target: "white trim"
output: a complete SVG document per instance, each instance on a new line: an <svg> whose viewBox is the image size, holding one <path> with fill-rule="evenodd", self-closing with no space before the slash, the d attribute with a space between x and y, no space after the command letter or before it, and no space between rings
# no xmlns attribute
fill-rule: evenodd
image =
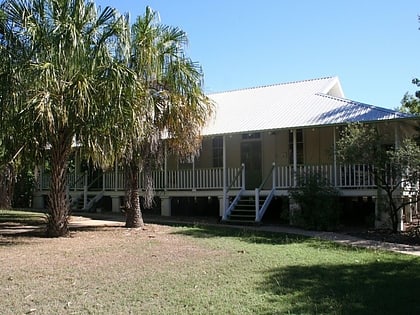
<svg viewBox="0 0 420 315"><path fill-rule="evenodd" d="M227 168L226 161L227 163L226 146L226 135L223 135L223 217L225 217L225 215L228 205L227 186Z"/></svg>
<svg viewBox="0 0 420 315"><path fill-rule="evenodd" d="M293 180L294 181L293 186L296 187L297 185L297 130L295 129L292 130L293 136L293 173L294 171Z"/></svg>

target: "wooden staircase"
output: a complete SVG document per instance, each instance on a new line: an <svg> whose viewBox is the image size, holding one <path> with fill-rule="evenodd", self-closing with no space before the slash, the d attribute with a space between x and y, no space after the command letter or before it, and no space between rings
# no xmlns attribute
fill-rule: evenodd
<svg viewBox="0 0 420 315"><path fill-rule="evenodd" d="M244 225L252 225L259 224L259 222L256 222L256 211L255 198L252 196L242 196L240 200L239 200L234 208L228 216L225 222L229 224ZM265 198L260 198L259 203L259 208L264 204Z"/></svg>
<svg viewBox="0 0 420 315"><path fill-rule="evenodd" d="M71 210L77 212L95 212L99 202L103 196L103 192L95 195L87 195L87 206L85 209L84 204L84 198L83 194L82 194L78 196L72 201L71 202Z"/></svg>

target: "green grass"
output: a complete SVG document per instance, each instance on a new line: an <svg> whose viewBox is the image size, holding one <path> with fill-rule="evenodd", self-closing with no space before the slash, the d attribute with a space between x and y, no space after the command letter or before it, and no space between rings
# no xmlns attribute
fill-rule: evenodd
<svg viewBox="0 0 420 315"><path fill-rule="evenodd" d="M418 291L420 280L420 260L417 258L380 251L350 248L324 241L281 234L259 233L247 231L237 231L207 228L195 228L177 232L197 238L209 247L229 249L233 252L244 253L241 257L234 256L229 264L234 272L229 273L231 281L239 286L247 296L244 300L254 301L252 306L245 306L244 313L275 314L420 314L420 307L417 299L412 292ZM244 305L243 300L237 299L235 305Z"/></svg>
<svg viewBox="0 0 420 315"><path fill-rule="evenodd" d="M272 233L260 233L248 230L202 226L182 227L150 225L144 230L129 230L122 228L111 228L72 232L71 238L53 239L29 237L8 237L0 246L0 314L23 314L31 311L35 314L420 314L420 308L417 297L420 280L420 259L412 256L379 251L349 248L332 243L303 237Z"/></svg>
<svg viewBox="0 0 420 315"><path fill-rule="evenodd" d="M44 224L46 219L45 213L27 211L25 210L0 210L0 224L13 223L23 224L28 225L37 225Z"/></svg>

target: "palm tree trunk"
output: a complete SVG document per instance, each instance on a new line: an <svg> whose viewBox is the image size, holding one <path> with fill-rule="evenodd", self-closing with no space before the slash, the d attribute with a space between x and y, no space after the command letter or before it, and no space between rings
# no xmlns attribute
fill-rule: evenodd
<svg viewBox="0 0 420 315"><path fill-rule="evenodd" d="M139 185L139 168L137 164L132 160L126 167L126 193L125 200L126 222L126 228L136 228L143 227L144 225L140 206L139 193L138 189Z"/></svg>
<svg viewBox="0 0 420 315"><path fill-rule="evenodd" d="M12 205L13 193L14 186L15 182L15 177L14 170L13 166L9 163L7 163L7 164L0 168L0 209L10 209Z"/></svg>
<svg viewBox="0 0 420 315"><path fill-rule="evenodd" d="M48 206L49 214L47 228L47 236L52 237L59 237L68 235L69 203L66 196L67 180L67 163L71 148L71 143L64 135L57 138L59 138L56 143L51 145L51 177L49 198L49 202Z"/></svg>

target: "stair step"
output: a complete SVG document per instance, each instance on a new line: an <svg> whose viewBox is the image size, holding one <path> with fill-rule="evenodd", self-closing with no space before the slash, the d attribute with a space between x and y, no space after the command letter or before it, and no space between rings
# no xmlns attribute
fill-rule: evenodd
<svg viewBox="0 0 420 315"><path fill-rule="evenodd" d="M255 206L255 201L250 202L239 200L237 204L238 205L253 206ZM261 205L264 204L265 200L259 200L259 204Z"/></svg>
<svg viewBox="0 0 420 315"><path fill-rule="evenodd" d="M255 209L255 204L250 205L238 204L237 204L235 208L251 209Z"/></svg>
<svg viewBox="0 0 420 315"><path fill-rule="evenodd" d="M232 211L232 212L237 211L248 213L255 213L255 208L241 208L235 207Z"/></svg>
<svg viewBox="0 0 420 315"><path fill-rule="evenodd" d="M228 224L247 225L252 225L259 224L259 222L255 222L255 197L247 197L245 196L240 199L232 210L229 216L224 222ZM259 197L259 205L260 207L265 203L266 197Z"/></svg>

